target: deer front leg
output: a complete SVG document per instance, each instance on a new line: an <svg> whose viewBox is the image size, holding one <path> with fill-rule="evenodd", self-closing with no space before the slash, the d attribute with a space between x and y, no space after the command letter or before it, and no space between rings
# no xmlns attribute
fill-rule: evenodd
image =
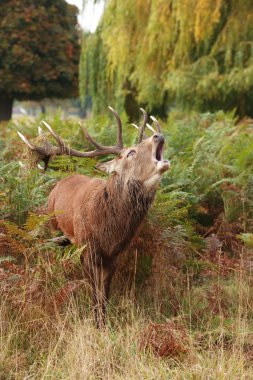
<svg viewBox="0 0 253 380"><path fill-rule="evenodd" d="M110 269L99 266L100 267L95 266L97 267L93 267L93 274L94 276L92 281L93 301L93 305L95 316L96 324L97 328L101 328L105 326L106 322L106 313L107 305L109 298L110 287L111 281L114 271L110 268Z"/></svg>
<svg viewBox="0 0 253 380"><path fill-rule="evenodd" d="M106 320L106 312L107 306L109 299L110 291L110 287L112 278L115 271L115 269L114 267L109 268L111 269L105 268L102 269L103 275L103 290L102 309L102 316L104 324L105 324Z"/></svg>
<svg viewBox="0 0 253 380"><path fill-rule="evenodd" d="M88 270L86 270L92 289L93 306L95 317L96 324L97 328L101 328L105 326L106 320L106 310L109 297L110 288L111 280L115 270L114 263L103 263L101 256L98 260L98 255L96 255L95 259L90 257L88 261Z"/></svg>

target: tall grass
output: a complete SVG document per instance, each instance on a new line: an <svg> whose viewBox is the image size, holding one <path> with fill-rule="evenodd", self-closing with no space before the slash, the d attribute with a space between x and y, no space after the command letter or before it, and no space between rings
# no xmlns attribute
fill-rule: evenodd
<svg viewBox="0 0 253 380"><path fill-rule="evenodd" d="M48 240L50 235L45 207L47 194L57 179L74 172L92 175L99 175L95 168L96 160L83 160L61 157L51 163L48 172L40 173L29 153L24 154L22 144L16 137L17 127L30 138L35 137L38 121L22 119L9 124L1 133L0 200L1 204L0 239L0 379L204 379L253 379L252 355L253 349L252 235L252 169L253 123L238 124L233 115L220 112L216 114L192 115L172 114L163 127L168 143L165 156L171 158L173 168L165 177L147 221L129 251L120 257L119 268L113 281L107 327L103 330L95 329L89 298L89 289L83 280L82 269L79 262L80 251L74 247L60 248ZM58 116L50 122L66 141L79 149L88 148L75 121L63 121ZM106 116L88 121L90 131L104 144L113 139L114 130ZM126 143L133 144L136 133L129 128L124 129ZM20 166L19 161L25 163L25 168Z"/></svg>
<svg viewBox="0 0 253 380"><path fill-rule="evenodd" d="M0 338L0 370L1 378L20 379L28 378L43 379L172 379L252 379L253 371L250 360L252 356L252 311L249 307L252 303L249 280L239 273L227 284L223 279L219 280L219 288L218 304L213 300L203 313L195 299L197 289L187 289L180 303L180 311L176 317L167 319L157 310L153 311L166 336L166 324L170 323L170 333L183 331L187 344L183 352L178 348L166 357L160 357L153 349L163 343L160 335L150 340L147 334L154 319L149 316L149 305L141 308L134 299L116 297L109 310L109 322L104 330L95 329L91 311L83 314L84 300L72 296L63 310L56 310L50 314L39 305L26 303L23 307L11 310L6 298L2 295L0 314L1 333ZM208 294L200 287L204 301ZM147 343L144 350L143 343L146 339ZM217 305L218 311L214 310Z"/></svg>

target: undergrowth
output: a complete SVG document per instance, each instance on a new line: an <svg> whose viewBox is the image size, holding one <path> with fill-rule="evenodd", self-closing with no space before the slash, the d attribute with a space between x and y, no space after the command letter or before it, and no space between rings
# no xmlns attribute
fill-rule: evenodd
<svg viewBox="0 0 253 380"><path fill-rule="evenodd" d="M167 143L165 157L171 159L171 170L164 177L155 202L141 231L127 252L120 257L119 268L113 282L112 296L109 307L108 324L105 330L97 331L94 326L88 285L84 279L80 262L81 250L74 246L61 248L52 242L49 224L51 216L46 213L46 197L58 179L75 172L93 176L102 175L95 169L96 159L76 159L62 156L52 161L46 174L37 167L38 160L31 157L16 134L17 128L30 139L35 138L40 120L21 118L1 127L0 205L0 217L0 379L141 379L253 379L252 291L253 249L252 218L253 186L253 124L252 120L237 121L233 113L199 114L186 115L175 112L162 124ZM54 119L48 120L54 129L72 146L80 150L89 148L76 121L63 121L58 114ZM85 121L91 134L103 144L112 143L116 130L111 119L102 116ZM136 138L135 130L127 125L123 115L125 145L132 145Z"/></svg>

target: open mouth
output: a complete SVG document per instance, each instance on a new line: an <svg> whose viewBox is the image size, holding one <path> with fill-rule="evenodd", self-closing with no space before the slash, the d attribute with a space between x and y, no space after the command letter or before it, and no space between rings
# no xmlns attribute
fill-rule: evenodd
<svg viewBox="0 0 253 380"><path fill-rule="evenodd" d="M160 141L157 146L155 154L155 157L157 161L161 161L163 158L163 153L164 141Z"/></svg>

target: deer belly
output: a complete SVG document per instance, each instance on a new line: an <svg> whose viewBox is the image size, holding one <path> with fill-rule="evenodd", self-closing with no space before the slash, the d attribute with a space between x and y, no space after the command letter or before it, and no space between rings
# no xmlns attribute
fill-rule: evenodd
<svg viewBox="0 0 253 380"><path fill-rule="evenodd" d="M57 202L53 211L54 213L54 225L55 229L61 230L65 236L66 235L72 242L74 238L73 218L70 212L70 208L68 207L64 204L60 204Z"/></svg>
<svg viewBox="0 0 253 380"><path fill-rule="evenodd" d="M61 181L55 187L50 194L48 202L48 210L49 214L53 214L54 215L52 224L54 229L61 230L72 242L74 238L73 217L74 212L73 207L73 195L72 191L67 191L66 187L63 181Z"/></svg>

